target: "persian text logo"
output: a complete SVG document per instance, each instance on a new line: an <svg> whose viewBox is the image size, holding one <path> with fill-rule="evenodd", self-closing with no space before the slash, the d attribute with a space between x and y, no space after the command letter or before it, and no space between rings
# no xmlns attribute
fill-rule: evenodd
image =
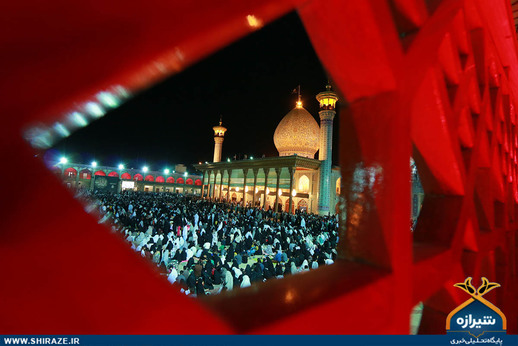
<svg viewBox="0 0 518 346"><path fill-rule="evenodd" d="M497 283L491 282L484 277L482 279L482 285L477 289L471 284L472 278L468 277L463 283L458 283L454 285L468 293L472 297L460 305L449 314L446 321L446 329L448 334L453 338L452 344L459 343L459 337L465 340L465 337L470 339L475 338L476 342L487 342L491 343L502 344L502 340L497 336L502 336L506 334L507 322L505 316L498 308L482 296L493 289L501 286ZM478 339L484 334L484 341Z"/></svg>

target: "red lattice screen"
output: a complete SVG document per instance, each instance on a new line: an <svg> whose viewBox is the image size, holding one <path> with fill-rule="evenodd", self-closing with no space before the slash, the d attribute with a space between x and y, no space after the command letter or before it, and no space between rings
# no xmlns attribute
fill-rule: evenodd
<svg viewBox="0 0 518 346"><path fill-rule="evenodd" d="M51 2L23 1L5 3L0 14L0 64L4 72L0 78L1 112L4 117L1 149L3 200L0 221L0 256L2 269L0 333L117 333L408 333L410 309L421 300L425 305L420 332L444 333L446 314L465 298L451 287L468 276L485 276L503 286L487 295L507 314L509 332L518 333L516 207L518 201L516 112L518 87L517 47L510 6L506 0L416 0L202 1L92 2L55 1ZM120 85L132 93L180 70L291 10L297 8L319 57L348 103L342 102L340 145L343 192L347 202L348 222L341 225L340 261L313 272L197 302L182 296L115 235L96 222L47 169L21 134L37 124L51 125L101 92ZM409 233L410 206L409 157L415 158L426 194L415 233ZM364 172L377 176L372 184L359 184L352 176Z"/></svg>

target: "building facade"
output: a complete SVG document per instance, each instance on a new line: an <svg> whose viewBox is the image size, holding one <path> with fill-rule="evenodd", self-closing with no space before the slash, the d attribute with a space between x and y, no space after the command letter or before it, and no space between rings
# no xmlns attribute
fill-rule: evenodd
<svg viewBox="0 0 518 346"><path fill-rule="evenodd" d="M297 209L311 213L317 213L321 161L296 155L289 156L275 157L203 164L194 166L203 173L203 188L202 195L212 200L229 201L281 211L293 211ZM330 196L330 203L337 209L338 197L340 193L340 172L338 167L333 167L331 177L334 187Z"/></svg>
<svg viewBox="0 0 518 346"><path fill-rule="evenodd" d="M280 156L267 158L220 162L223 139L226 130L221 123L214 130L218 140L214 155L214 162L196 165L196 169L203 173L203 188L202 195L214 200L224 200L276 210L292 212L296 209L310 213L325 215L333 214L338 211L340 190L340 168L331 165L333 119L336 114L335 107L338 97L328 85L325 91L317 95L321 110L320 114L321 122L320 126L312 115L302 105L300 93L295 107L283 117L276 129L273 138ZM317 151L321 152L318 160L314 158Z"/></svg>
<svg viewBox="0 0 518 346"><path fill-rule="evenodd" d="M63 178L64 182L68 187L81 189L96 190L102 190L112 192L119 192L127 190L147 192L182 193L196 195L201 195L202 185L202 176L193 174L189 174L185 171L181 172L175 170L170 173L167 169L163 172L155 171L146 171L142 169L129 169L107 166L102 166L73 163L58 162L51 165L52 171Z"/></svg>

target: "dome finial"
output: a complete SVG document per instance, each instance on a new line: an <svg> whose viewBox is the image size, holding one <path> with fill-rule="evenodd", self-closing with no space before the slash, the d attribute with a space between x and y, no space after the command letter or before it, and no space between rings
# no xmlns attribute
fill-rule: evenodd
<svg viewBox="0 0 518 346"><path fill-rule="evenodd" d="M222 126L222 115L220 115L219 126Z"/></svg>
<svg viewBox="0 0 518 346"><path fill-rule="evenodd" d="M302 105L301 96L300 87L300 83L298 86L298 99L296 103L296 108L303 108Z"/></svg>

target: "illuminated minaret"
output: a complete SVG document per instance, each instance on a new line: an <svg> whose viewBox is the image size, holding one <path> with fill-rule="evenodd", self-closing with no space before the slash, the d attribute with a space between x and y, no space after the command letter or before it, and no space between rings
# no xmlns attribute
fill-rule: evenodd
<svg viewBox="0 0 518 346"><path fill-rule="evenodd" d="M222 126L222 117L220 117L219 125L213 127L214 133L214 139L215 143L214 152L213 162L220 162L221 160L222 150L222 146L224 139L224 135L227 130L226 128Z"/></svg>
<svg viewBox="0 0 518 346"><path fill-rule="evenodd" d="M319 215L327 215L330 210L330 183L331 177L332 155L333 129L333 121L336 113L335 109L335 105L338 100L337 94L331 91L331 87L328 83L326 86L326 91L319 93L316 97L320 104L320 135L319 160L321 160L320 175L320 184L318 205Z"/></svg>

